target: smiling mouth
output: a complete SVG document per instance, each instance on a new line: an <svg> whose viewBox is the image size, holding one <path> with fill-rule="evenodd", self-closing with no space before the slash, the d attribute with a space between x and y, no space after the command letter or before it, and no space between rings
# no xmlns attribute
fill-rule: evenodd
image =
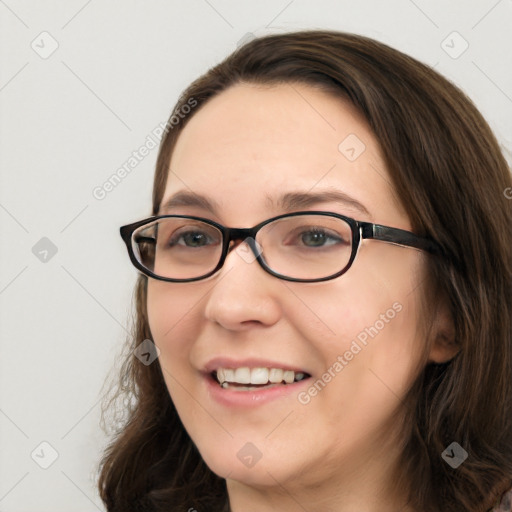
<svg viewBox="0 0 512 512"><path fill-rule="evenodd" d="M277 368L265 368L261 367L255 368L242 367L240 368L219 368L211 373L212 377L217 381L222 388L240 391L251 391L283 385L289 385L303 380L311 376L305 372L296 372L292 370L285 370Z"/></svg>

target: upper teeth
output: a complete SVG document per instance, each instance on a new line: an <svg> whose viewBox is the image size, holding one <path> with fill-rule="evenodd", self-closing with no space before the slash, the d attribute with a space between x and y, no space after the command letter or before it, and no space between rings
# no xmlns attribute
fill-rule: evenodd
<svg viewBox="0 0 512 512"><path fill-rule="evenodd" d="M274 368L262 368L264 367L254 368L243 367L234 369L220 368L216 370L217 378L220 383L227 382L243 384L256 384L279 383L283 381L286 383L292 383L296 380L298 381L304 379L305 374L301 372L296 373L291 370L286 370Z"/></svg>

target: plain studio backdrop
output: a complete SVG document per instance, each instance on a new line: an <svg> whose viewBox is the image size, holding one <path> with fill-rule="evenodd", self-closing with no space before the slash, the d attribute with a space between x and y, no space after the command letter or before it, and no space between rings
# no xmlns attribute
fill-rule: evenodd
<svg viewBox="0 0 512 512"><path fill-rule="evenodd" d="M512 143L512 0L445 1L413 0L279 0L269 1L201 0L178 1L76 0L66 1L0 0L0 180L1 263L0 268L1 355L0 362L0 506L2 512L66 512L103 510L96 489L96 466L107 440L100 427L100 389L125 341L136 271L131 265L117 228L150 214L152 180L156 158L158 134L183 88L250 37L302 29L335 29L367 35L407 53L439 71L460 86L482 111L498 138L509 162ZM107 184L114 173L124 177L115 186Z"/></svg>

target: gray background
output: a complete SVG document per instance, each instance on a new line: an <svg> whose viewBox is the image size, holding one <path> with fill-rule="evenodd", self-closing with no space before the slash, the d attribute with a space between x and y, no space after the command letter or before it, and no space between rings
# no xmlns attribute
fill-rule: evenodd
<svg viewBox="0 0 512 512"><path fill-rule="evenodd" d="M129 262L117 228L149 214L153 171L157 149L153 149L120 183L101 200L94 197L93 190L104 183L143 144L158 125L165 122L180 92L195 78L236 48L238 42L248 33L259 35L305 28L329 28L357 32L385 42L429 64L460 86L477 104L509 155L512 144L512 0L451 1L403 0L314 1L310 0L249 1L217 0L165 1L68 1L0 0L0 170L0 222L1 230L0 303L1 318L0 401L0 512L63 512L104 510L95 489L96 465L107 438L99 427L100 391L125 339L136 273Z"/></svg>

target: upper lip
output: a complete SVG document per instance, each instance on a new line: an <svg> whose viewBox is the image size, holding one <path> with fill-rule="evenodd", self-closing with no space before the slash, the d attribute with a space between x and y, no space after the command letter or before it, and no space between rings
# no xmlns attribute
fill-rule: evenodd
<svg viewBox="0 0 512 512"><path fill-rule="evenodd" d="M204 366L205 373L211 373L220 368L227 368L232 369L246 367L251 368L273 368L287 370L291 370L297 373L300 372L310 374L307 370L296 365L264 359L257 358L235 359L227 357L215 357L207 362Z"/></svg>

